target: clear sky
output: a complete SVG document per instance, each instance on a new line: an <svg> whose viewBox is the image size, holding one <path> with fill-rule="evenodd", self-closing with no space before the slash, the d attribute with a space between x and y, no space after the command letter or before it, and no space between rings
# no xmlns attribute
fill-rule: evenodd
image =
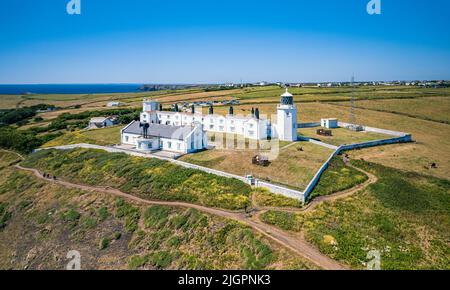
<svg viewBox="0 0 450 290"><path fill-rule="evenodd" d="M189 0L81 0L81 15L67 15L66 8L67 0L2 0L0 4L0 83L202 83L270 81L301 82L314 81L346 81L355 73L356 80L450 79L450 0L381 0L382 15L369 15L366 11L367 0L225 0Z"/></svg>

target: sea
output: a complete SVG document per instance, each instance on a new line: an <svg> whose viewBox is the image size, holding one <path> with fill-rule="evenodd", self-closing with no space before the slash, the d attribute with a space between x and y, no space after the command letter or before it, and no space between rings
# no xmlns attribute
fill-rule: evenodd
<svg viewBox="0 0 450 290"><path fill-rule="evenodd" d="M0 94L16 95L31 94L85 94L108 93L127 93L138 92L142 84L0 84Z"/></svg>

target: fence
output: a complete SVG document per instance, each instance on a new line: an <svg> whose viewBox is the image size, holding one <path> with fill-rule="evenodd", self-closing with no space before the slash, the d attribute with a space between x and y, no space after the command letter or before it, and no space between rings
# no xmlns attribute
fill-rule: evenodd
<svg viewBox="0 0 450 290"><path fill-rule="evenodd" d="M412 141L412 135L407 133L395 132L396 133L401 133L402 137L372 141L348 145L343 145L338 147L330 156L318 171L310 182L305 189L303 193L304 201L308 199L310 194L313 190L319 181L323 173L328 167L331 161L334 157L342 152L351 150L371 147L391 144L400 143L406 143Z"/></svg>

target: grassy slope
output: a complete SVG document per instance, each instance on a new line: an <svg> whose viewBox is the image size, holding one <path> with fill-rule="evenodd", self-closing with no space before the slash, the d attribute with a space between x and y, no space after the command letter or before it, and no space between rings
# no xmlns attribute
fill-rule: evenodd
<svg viewBox="0 0 450 290"><path fill-rule="evenodd" d="M107 145L116 144L120 143L120 131L124 126L116 126L114 127L100 129L84 131L67 132L63 135L52 140L43 145L42 147L48 147L64 145L82 143L101 145Z"/></svg>
<svg viewBox="0 0 450 290"><path fill-rule="evenodd" d="M27 173L8 168L0 170L0 211L8 212L9 216L0 232L0 269L64 269L68 261L66 255L70 249L81 252L81 269L124 269L128 268L167 269L306 269L311 267L289 252L242 225L225 219L204 214L194 210L158 206L150 208L129 203L102 193L96 193L70 189L44 182Z"/></svg>
<svg viewBox="0 0 450 290"><path fill-rule="evenodd" d="M409 172L403 172L376 164L359 161L355 161L357 166L378 176L379 181L361 192L351 197L333 202L327 202L320 205L309 213L289 213L281 211L269 211L260 215L263 221L289 231L304 231L306 238L323 252L333 258L344 262L355 268L365 268L368 251L377 250L381 253L381 269L450 269L450 185L448 181Z"/></svg>
<svg viewBox="0 0 450 290"><path fill-rule="evenodd" d="M190 169L183 168L163 160L134 157L125 154L109 153L99 150L76 149L63 151L53 150L43 150L29 156L22 164L29 167L34 167L57 176L77 182L93 185L101 185L115 187L132 194L151 199L186 201L214 207L218 207L230 209L242 209L250 204L250 186L238 180L221 177Z"/></svg>
<svg viewBox="0 0 450 290"><path fill-rule="evenodd" d="M369 178L364 174L359 171L345 165L340 156L336 156L331 162L329 167L321 177L319 182L311 194L311 198L319 196L329 195L337 192L351 188L366 181Z"/></svg>
<svg viewBox="0 0 450 290"><path fill-rule="evenodd" d="M283 196L284 195L274 194L265 189L261 188L256 188L252 193L255 206L270 207L278 207L282 208L285 207L300 208L304 205L299 200Z"/></svg>

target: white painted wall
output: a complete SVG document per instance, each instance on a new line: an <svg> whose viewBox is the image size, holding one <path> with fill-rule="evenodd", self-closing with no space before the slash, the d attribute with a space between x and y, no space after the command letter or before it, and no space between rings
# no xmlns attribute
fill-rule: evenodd
<svg viewBox="0 0 450 290"><path fill-rule="evenodd" d="M278 105L277 112L277 124L278 138L283 141L297 141L297 109L295 105L292 106L288 105Z"/></svg>

